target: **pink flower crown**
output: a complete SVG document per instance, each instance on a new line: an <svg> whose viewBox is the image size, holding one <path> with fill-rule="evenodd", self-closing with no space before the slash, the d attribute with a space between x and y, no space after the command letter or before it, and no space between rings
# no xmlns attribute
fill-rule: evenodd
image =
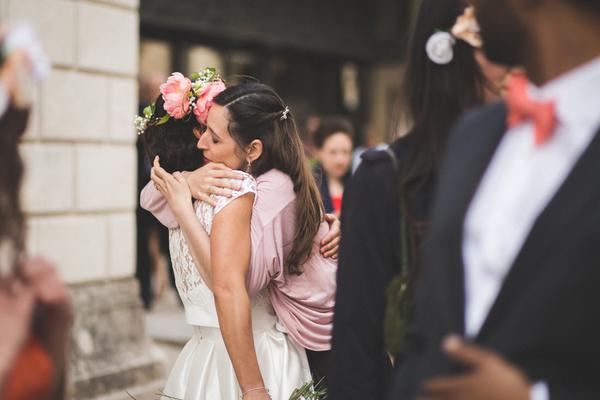
<svg viewBox="0 0 600 400"><path fill-rule="evenodd" d="M208 113L216 96L226 89L225 83L220 77L215 68L206 68L200 72L193 73L189 79L178 72L172 73L165 83L160 86L160 90L164 103L164 110L168 113L156 121L152 121L152 116L155 110L155 105L154 103L146 107L143 111L143 116L137 116L134 122L138 134L142 134L151 122L155 125L161 125L167 122L170 118L181 119L188 117L193 113L197 121L202 125L206 125Z"/></svg>

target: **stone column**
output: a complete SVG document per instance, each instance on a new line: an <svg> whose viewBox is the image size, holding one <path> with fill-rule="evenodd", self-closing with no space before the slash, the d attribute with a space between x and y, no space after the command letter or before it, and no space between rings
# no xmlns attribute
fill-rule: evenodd
<svg viewBox="0 0 600 400"><path fill-rule="evenodd" d="M139 0L0 0L0 15L3 23L24 20L31 22L41 39L53 65L50 75L39 88L28 131L21 149L27 168L23 197L28 216L28 248L30 253L42 255L56 263L64 280L70 285L76 313L72 343L69 387L72 399L87 399L110 393L125 393L125 388L142 384L164 377L159 356L144 331L144 320L136 282L133 277L135 268L136 136L131 122L137 111L137 81L139 50Z"/></svg>

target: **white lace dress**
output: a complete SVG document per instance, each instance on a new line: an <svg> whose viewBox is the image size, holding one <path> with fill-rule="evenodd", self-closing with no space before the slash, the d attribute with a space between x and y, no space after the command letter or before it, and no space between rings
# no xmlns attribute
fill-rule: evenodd
<svg viewBox="0 0 600 400"><path fill-rule="evenodd" d="M170 249L177 289L184 305L187 322L194 326L194 334L178 357L170 374L163 394L182 400L238 400L242 395L219 328L213 294L203 281L194 263L182 231L178 228L170 230ZM277 319L265 290L252 298L252 324L256 354L265 384L274 400L288 400L292 391L311 379L305 350L293 342L287 335L276 328ZM245 175L241 191L235 192L231 198L214 196L218 206L214 207L202 202L195 202L196 213L205 230L210 234L214 216L234 199L250 192L256 194L256 181L249 175Z"/></svg>

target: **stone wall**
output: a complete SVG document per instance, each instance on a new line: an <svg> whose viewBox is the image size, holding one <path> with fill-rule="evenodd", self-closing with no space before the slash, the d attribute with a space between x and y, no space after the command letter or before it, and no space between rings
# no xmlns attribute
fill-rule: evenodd
<svg viewBox="0 0 600 400"><path fill-rule="evenodd" d="M71 366L71 392L74 399L86 399L154 379L161 375L159 361L144 333L143 314L137 294L138 288L134 279L135 255L136 155L135 145L136 135L131 122L137 111L137 82L139 50L139 0L0 0L0 17L3 23L26 20L33 24L53 64L50 76L39 86L28 131L21 149L27 168L23 199L28 216L28 250L34 254L41 254L56 263L62 276L71 287L76 311Z"/></svg>

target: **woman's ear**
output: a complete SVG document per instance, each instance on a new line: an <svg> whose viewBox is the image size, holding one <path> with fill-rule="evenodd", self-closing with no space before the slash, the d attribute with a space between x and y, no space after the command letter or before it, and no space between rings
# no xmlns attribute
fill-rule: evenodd
<svg viewBox="0 0 600 400"><path fill-rule="evenodd" d="M258 159L262 155L263 149L263 144L261 140L257 139L254 139L247 147L247 160L251 162L253 162Z"/></svg>

